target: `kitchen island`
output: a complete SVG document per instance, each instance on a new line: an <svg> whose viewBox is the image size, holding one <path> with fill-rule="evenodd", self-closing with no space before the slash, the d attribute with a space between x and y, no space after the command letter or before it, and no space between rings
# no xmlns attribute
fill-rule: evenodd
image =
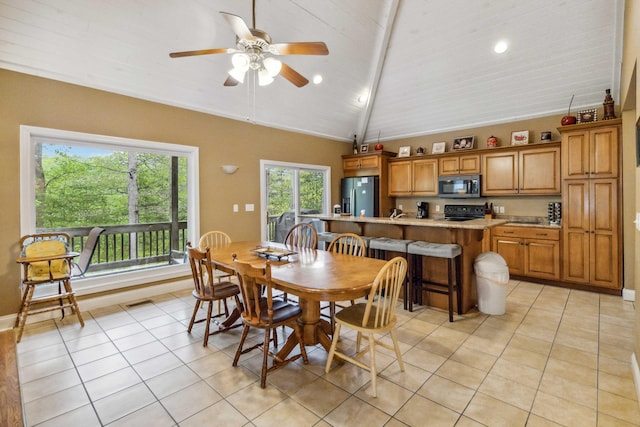
<svg viewBox="0 0 640 427"><path fill-rule="evenodd" d="M473 270L473 262L480 253L491 250L491 229L496 226L506 224L509 220L499 219L473 219L465 221L451 221L436 219L420 219L408 217L392 218L386 217L362 217L323 215L302 215L301 218L320 220L324 222L326 231L339 233L350 232L369 237L383 237L440 243L456 243L462 247L462 302L461 313L465 313L477 305L477 295ZM447 283L447 273L446 260L433 258L423 258L423 275L430 280L442 283ZM424 304L446 309L448 301L446 296L433 293L424 293L423 298ZM389 257L402 254L391 253L386 255Z"/></svg>

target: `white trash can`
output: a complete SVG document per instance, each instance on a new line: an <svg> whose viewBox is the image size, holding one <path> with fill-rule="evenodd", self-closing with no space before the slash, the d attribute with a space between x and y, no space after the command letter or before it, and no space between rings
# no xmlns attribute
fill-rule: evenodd
<svg viewBox="0 0 640 427"><path fill-rule="evenodd" d="M480 312L492 315L503 315L506 310L506 300L509 277L508 267L503 257L497 253L493 252L484 252L475 259L474 267L477 285L478 303L478 308Z"/></svg>

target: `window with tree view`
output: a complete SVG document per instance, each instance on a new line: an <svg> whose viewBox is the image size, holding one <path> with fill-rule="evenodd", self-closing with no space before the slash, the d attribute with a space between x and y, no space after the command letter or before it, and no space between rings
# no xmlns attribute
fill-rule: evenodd
<svg viewBox="0 0 640 427"><path fill-rule="evenodd" d="M79 252L84 248L90 230L96 226L106 229L100 237L87 272L87 277L184 263L184 249L189 236L189 156L185 153L167 151L146 142L138 145L109 144L73 139L69 140L33 135L31 139L32 161L31 175L33 202L33 231L40 232L51 230L68 232L72 238L73 250Z"/></svg>

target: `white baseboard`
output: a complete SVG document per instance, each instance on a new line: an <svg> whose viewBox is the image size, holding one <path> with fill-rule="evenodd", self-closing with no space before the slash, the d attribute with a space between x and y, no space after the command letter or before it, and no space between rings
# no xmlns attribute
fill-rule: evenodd
<svg viewBox="0 0 640 427"><path fill-rule="evenodd" d="M150 286L125 291L121 291L111 294L100 296L84 298L79 301L80 311L88 311L112 305L127 303L167 293L188 289L193 287L193 282L191 278ZM60 316L59 311L53 311L27 317L27 324L53 319ZM16 314L0 317L0 330L12 329L16 318Z"/></svg>
<svg viewBox="0 0 640 427"><path fill-rule="evenodd" d="M638 359L635 353L632 353L631 358L631 362L634 381L635 386L636 390L636 394L638 401L639 407L640 405L640 369L638 361Z"/></svg>
<svg viewBox="0 0 640 427"><path fill-rule="evenodd" d="M628 301L635 301L635 290L625 289L623 289L622 294L623 300Z"/></svg>

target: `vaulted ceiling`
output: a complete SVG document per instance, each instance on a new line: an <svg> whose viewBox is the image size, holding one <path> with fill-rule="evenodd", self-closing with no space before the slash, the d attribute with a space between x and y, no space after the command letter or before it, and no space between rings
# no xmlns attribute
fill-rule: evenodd
<svg viewBox="0 0 640 427"><path fill-rule="evenodd" d="M256 27L269 33L274 42L324 41L329 49L329 56L287 55L279 58L309 79L319 73L324 81L298 88L280 76L269 86L259 87L251 77L236 87L222 86L231 68L231 55L223 54L170 59L169 52L235 46L235 35L219 11L240 15L252 26L252 0L0 0L0 67L267 126L348 141L357 133L359 141L387 140L565 113L574 94L572 110L601 106L607 88L618 102L621 49L623 0L256 0ZM500 55L492 50L498 40L508 41L508 50Z"/></svg>

